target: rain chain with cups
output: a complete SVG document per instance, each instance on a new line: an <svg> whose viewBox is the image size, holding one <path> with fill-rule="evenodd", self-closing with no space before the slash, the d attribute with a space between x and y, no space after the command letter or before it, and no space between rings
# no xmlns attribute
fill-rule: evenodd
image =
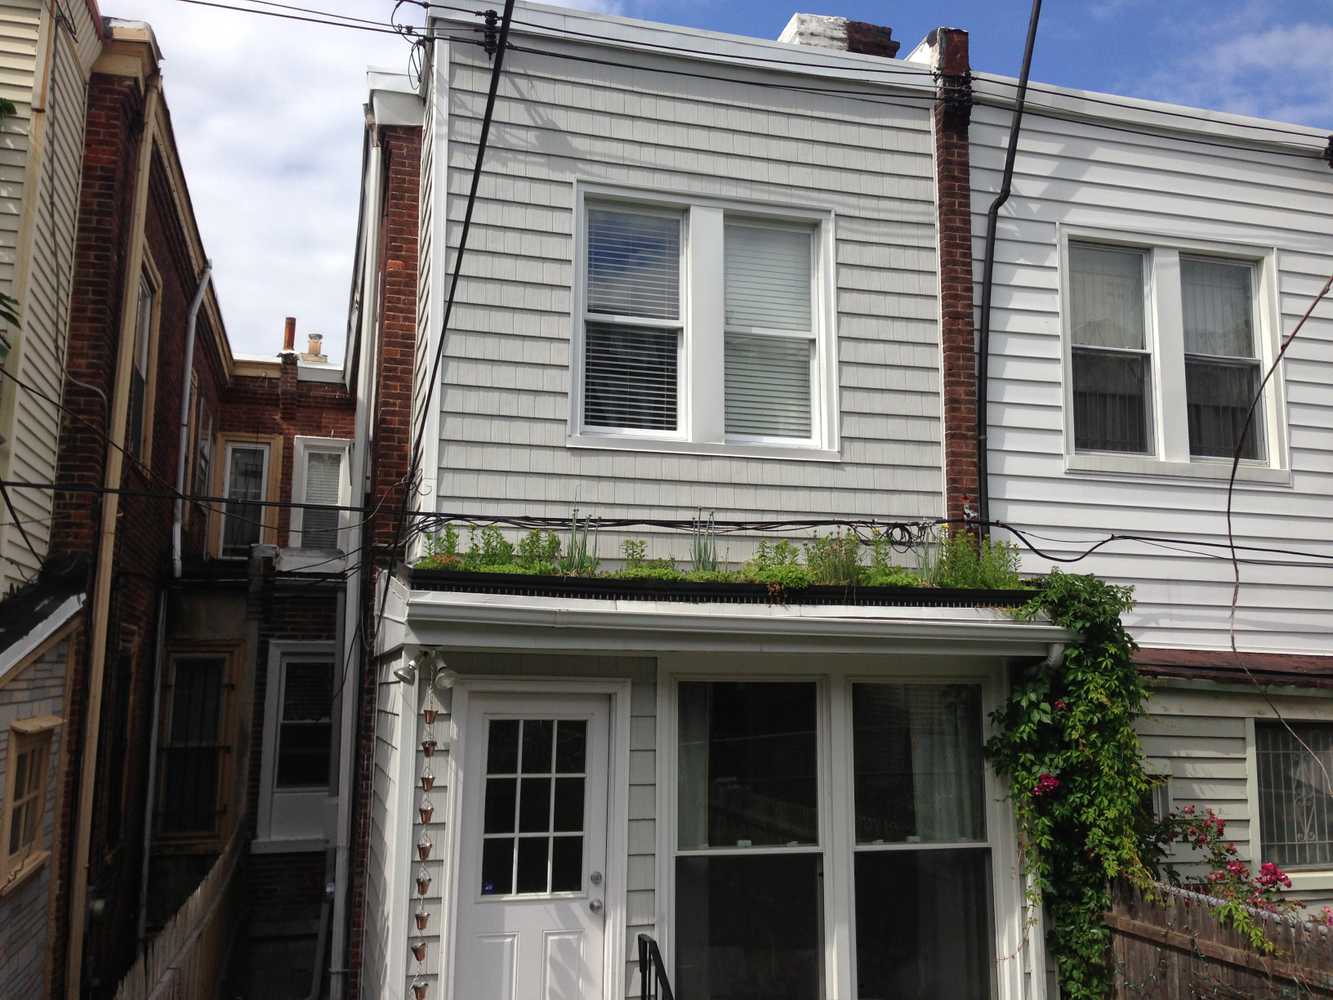
<svg viewBox="0 0 1333 1000"><path fill-rule="evenodd" d="M435 736L434 726L441 713L440 703L436 700L435 687L452 688L456 675L429 653L422 656L423 671L428 679L426 697L421 713L425 726L421 747L426 763L420 778L422 793L417 810L423 829L416 846L418 861L422 863L415 878L417 901L415 924L418 934L427 932L430 916L425 899L429 891L432 879L425 864L431 857L433 843L425 827L432 821L434 806L430 794L434 786L433 758L440 745ZM417 963L414 982L411 987L414 1000L427 1000L430 984L426 978L425 963L427 952L427 939L419 938L410 943L410 953ZM402 672L394 672L406 683L415 684L417 663L413 662ZM409 697L416 698L414 689Z"/></svg>

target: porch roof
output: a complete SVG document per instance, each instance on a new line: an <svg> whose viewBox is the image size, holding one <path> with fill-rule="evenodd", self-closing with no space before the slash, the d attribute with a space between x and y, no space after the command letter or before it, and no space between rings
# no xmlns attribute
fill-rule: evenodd
<svg viewBox="0 0 1333 1000"><path fill-rule="evenodd" d="M476 593L414 589L405 593L402 643L455 648L562 651L838 652L857 653L910 652L946 655L1024 656L1045 653L1049 645L1067 642L1071 634L1045 621L1019 621L1002 609L952 606L887 606L720 603L582 598L504 593Z"/></svg>

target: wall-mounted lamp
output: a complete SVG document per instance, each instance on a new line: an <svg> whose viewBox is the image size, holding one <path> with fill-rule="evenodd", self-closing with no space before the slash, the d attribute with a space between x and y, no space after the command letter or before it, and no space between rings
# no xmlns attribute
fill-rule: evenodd
<svg viewBox="0 0 1333 1000"><path fill-rule="evenodd" d="M393 674L398 681L409 686L415 686L417 678L416 661L410 659L405 666L398 667L393 670Z"/></svg>

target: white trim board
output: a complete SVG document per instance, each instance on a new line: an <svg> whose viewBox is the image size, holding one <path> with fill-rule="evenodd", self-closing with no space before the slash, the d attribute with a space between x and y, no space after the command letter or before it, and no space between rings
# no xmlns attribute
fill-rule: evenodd
<svg viewBox="0 0 1333 1000"><path fill-rule="evenodd" d="M66 599L48 617L41 621L27 634L7 648L0 652L0 681L4 678L66 623L83 607L86 601L86 594L77 594Z"/></svg>

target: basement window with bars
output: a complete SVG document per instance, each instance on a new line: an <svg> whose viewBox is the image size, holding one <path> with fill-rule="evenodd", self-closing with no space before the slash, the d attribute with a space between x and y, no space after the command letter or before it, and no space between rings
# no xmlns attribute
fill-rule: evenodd
<svg viewBox="0 0 1333 1000"><path fill-rule="evenodd" d="M1283 868L1333 869L1333 797L1328 792L1329 776L1333 774L1333 723L1255 721L1255 753L1263 860L1274 862Z"/></svg>
<svg viewBox="0 0 1333 1000"><path fill-rule="evenodd" d="M836 446L831 330L820 306L830 301L820 282L830 274L831 218L812 212L772 213L699 201L646 204L592 198L582 207L580 300L581 363L574 373L572 443L639 448L654 440L666 449L756 450L780 455L783 449L832 451Z"/></svg>

